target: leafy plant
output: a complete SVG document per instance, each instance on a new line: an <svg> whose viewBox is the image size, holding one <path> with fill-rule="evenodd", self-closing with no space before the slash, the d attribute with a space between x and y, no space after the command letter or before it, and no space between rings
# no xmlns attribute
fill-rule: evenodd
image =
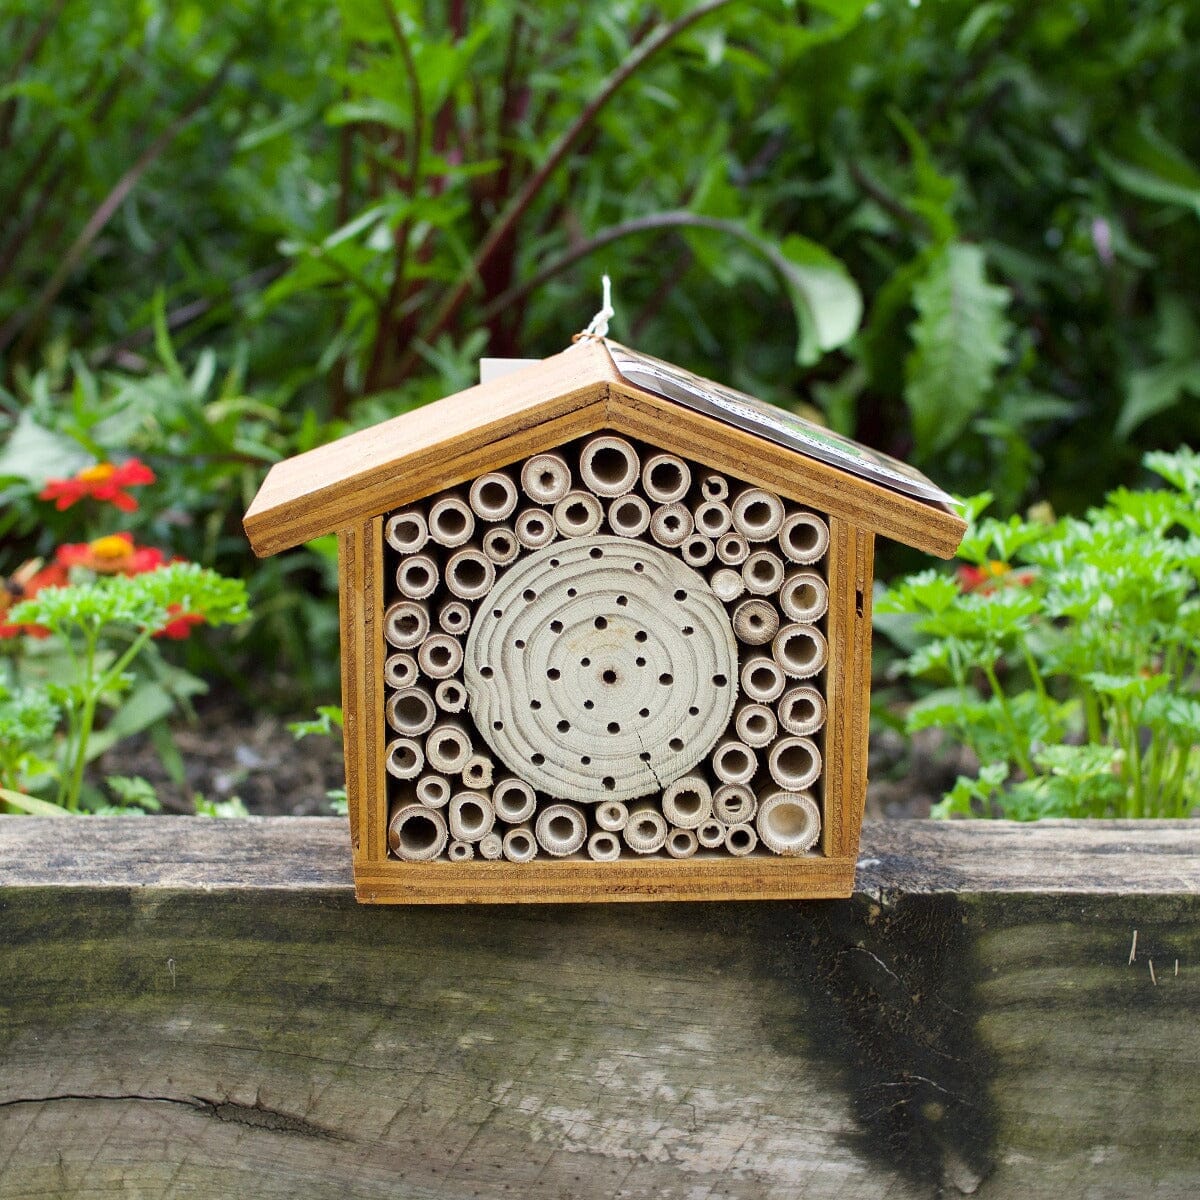
<svg viewBox="0 0 1200 1200"><path fill-rule="evenodd" d="M909 731L935 726L952 732L970 744L982 765L978 779L961 779L939 808L939 815L997 812L1021 819L1049 816L1187 816L1200 793L1200 455L1185 449L1148 455L1145 464L1172 486L1152 491L1117 490L1084 517L1054 522L981 519L968 531L958 555L968 563L953 577L930 570L903 580L885 593L878 607L885 630L888 614L904 614L922 640L903 662L905 674L941 685L910 708Z"/></svg>
<svg viewBox="0 0 1200 1200"><path fill-rule="evenodd" d="M143 573L42 589L10 610L9 622L35 630L60 652L62 669L44 687L45 697L60 711L67 730L55 772L57 783L54 801L69 811L77 811L100 706L116 709L129 695L135 679L132 669L154 637L162 635L172 624L186 619L216 625L238 622L246 617L245 591L240 581L225 579L192 563L176 563ZM146 792L109 781L118 800L145 806ZM45 707L38 731L44 735L48 722ZM23 764L14 761L14 776Z"/></svg>

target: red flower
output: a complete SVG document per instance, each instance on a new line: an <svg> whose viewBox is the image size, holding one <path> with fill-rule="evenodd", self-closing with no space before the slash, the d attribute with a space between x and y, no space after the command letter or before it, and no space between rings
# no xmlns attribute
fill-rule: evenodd
<svg viewBox="0 0 1200 1200"><path fill-rule="evenodd" d="M156 638L163 637L174 640L182 640L188 637L193 627L204 622L204 616L199 613L183 613L178 605L172 605L167 611L172 614L178 614L166 625L152 636Z"/></svg>
<svg viewBox="0 0 1200 1200"><path fill-rule="evenodd" d="M55 501L57 510L64 510L81 499L90 498L113 504L116 508L127 512L137 510L137 501L124 489L154 483L156 478L153 471L137 459L131 459L118 466L105 461L83 469L70 479L50 479L40 494L38 499Z"/></svg>
<svg viewBox="0 0 1200 1200"><path fill-rule="evenodd" d="M124 532L102 537L88 543L60 545L56 550L55 561L61 568L83 567L99 574L114 574L135 575L154 570L165 564L167 560L162 551L152 547L140 547L135 544L131 534Z"/></svg>
<svg viewBox="0 0 1200 1200"><path fill-rule="evenodd" d="M956 573L962 592L971 592L978 591L985 594L995 591L998 586L1013 585L1027 587L1033 582L1034 576L1032 571L1014 572L1009 564L993 560L981 567L971 566L963 566L958 568Z"/></svg>
<svg viewBox="0 0 1200 1200"><path fill-rule="evenodd" d="M41 560L33 560L22 565L9 579L0 581L0 639L10 638L22 635L45 639L49 634L49 630L34 624L16 625L7 623L3 618L10 608L23 600L31 598L44 588L66 585L67 581L66 569L55 563L42 569Z"/></svg>

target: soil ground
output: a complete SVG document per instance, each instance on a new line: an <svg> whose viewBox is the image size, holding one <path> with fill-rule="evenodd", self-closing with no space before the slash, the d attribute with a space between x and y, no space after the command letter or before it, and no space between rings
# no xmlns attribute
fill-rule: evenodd
<svg viewBox="0 0 1200 1200"><path fill-rule="evenodd" d="M296 741L287 729L288 719L270 713L248 712L235 702L208 696L198 708L198 721L177 721L172 732L187 774L182 786L171 779L149 738L139 737L122 743L99 761L98 775L139 775L154 783L165 812L191 813L196 793L214 802L239 797L253 815L316 815L331 811L325 794L344 785L340 737L312 736ZM962 750L944 743L938 731L925 731L911 740L885 729L871 740L867 816L873 818L925 817L959 774L972 771L972 765ZM309 712L293 719L307 719Z"/></svg>

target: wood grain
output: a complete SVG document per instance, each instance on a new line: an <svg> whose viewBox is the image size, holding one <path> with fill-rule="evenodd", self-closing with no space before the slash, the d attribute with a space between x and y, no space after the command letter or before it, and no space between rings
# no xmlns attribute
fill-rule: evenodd
<svg viewBox="0 0 1200 1200"><path fill-rule="evenodd" d="M385 650L383 635L383 567L382 516L339 533L339 607L346 788L355 862L372 862L386 859L386 772L385 763L386 721L382 679Z"/></svg>
<svg viewBox="0 0 1200 1200"><path fill-rule="evenodd" d="M929 553L950 558L966 528L960 517L838 470L625 383L602 345L581 343L532 366L427 405L274 465L245 517L243 526L256 554L266 556L381 513L585 434L608 428L658 444L668 442L675 451Z"/></svg>
<svg viewBox="0 0 1200 1200"><path fill-rule="evenodd" d="M607 383L617 376L609 355L600 345L582 343L538 363L401 415L274 465L244 519L245 531L257 555L266 556L362 520L487 471L596 428L575 420L561 428L555 423L605 399Z"/></svg>
<svg viewBox="0 0 1200 1200"><path fill-rule="evenodd" d="M1200 1177L1200 1098L1194 1086L1200 903L1200 826L1196 823L866 824L858 894L837 903L456 909L356 907L341 820L293 818L223 822L200 819L46 820L0 819L0 1196L375 1199L712 1200L923 1200L969 1194L989 1200L1192 1200Z"/></svg>

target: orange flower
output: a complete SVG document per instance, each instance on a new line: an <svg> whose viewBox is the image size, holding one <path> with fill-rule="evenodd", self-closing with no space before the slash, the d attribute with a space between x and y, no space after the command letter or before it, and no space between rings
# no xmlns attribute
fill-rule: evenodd
<svg viewBox="0 0 1200 1200"><path fill-rule="evenodd" d="M137 501L125 489L154 483L156 478L153 471L137 459L131 459L118 466L105 461L83 469L70 479L50 479L40 494L38 499L55 501L57 510L64 510L85 497L113 504L116 508L127 512L137 510Z"/></svg>
<svg viewBox="0 0 1200 1200"><path fill-rule="evenodd" d="M135 544L131 534L124 532L101 537L89 543L65 544L57 547L55 561L61 568L83 567L99 574L115 574L134 575L157 569L167 561L162 551L152 547L140 547Z"/></svg>
<svg viewBox="0 0 1200 1200"><path fill-rule="evenodd" d="M37 625L15 625L7 623L3 618L10 608L23 600L31 598L44 588L65 585L67 581L66 569L56 563L42 568L42 559L28 561L6 580L0 581L0 639L24 635L40 638L49 636L49 630Z"/></svg>

